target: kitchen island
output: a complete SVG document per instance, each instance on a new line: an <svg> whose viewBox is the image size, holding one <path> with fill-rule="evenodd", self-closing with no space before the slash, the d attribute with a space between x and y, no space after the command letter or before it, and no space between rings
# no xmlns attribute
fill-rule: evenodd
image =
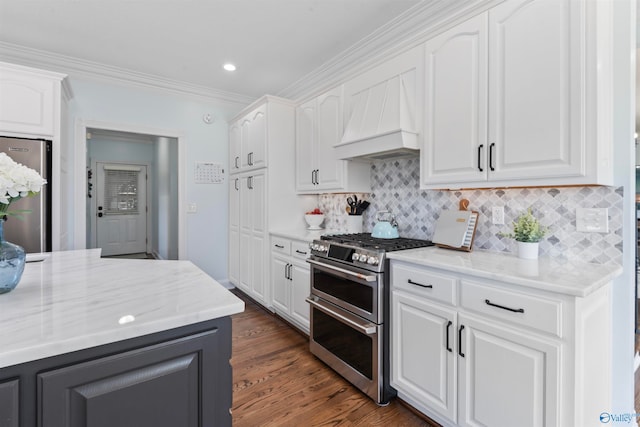
<svg viewBox="0 0 640 427"><path fill-rule="evenodd" d="M14 291L0 296L0 427L65 426L196 426L231 425L231 322L230 315L244 311L244 303L222 286L188 261L156 261L100 258L100 249L43 254L39 260L27 264L21 281Z"/></svg>

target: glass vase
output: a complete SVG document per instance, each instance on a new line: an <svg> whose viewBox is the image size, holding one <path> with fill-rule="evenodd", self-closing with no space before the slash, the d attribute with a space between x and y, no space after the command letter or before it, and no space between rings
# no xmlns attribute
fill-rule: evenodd
<svg viewBox="0 0 640 427"><path fill-rule="evenodd" d="M5 241L4 236L4 230L5 222L0 216L0 294L9 292L17 286L20 280L24 270L26 257L24 249L21 246Z"/></svg>

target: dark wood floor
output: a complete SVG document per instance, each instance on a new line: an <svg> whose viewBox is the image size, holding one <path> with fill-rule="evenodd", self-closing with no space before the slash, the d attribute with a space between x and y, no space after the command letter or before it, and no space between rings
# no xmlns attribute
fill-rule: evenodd
<svg viewBox="0 0 640 427"><path fill-rule="evenodd" d="M231 363L233 368L233 425L237 427L250 426L439 426L417 415L396 399L385 407L380 407L308 352L308 340L277 317L265 311L237 291L235 293L246 302L246 311L233 316L233 350Z"/></svg>

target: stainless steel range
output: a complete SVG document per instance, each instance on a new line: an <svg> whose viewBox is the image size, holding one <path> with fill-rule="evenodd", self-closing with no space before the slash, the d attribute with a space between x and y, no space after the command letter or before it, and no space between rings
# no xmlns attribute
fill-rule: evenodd
<svg viewBox="0 0 640 427"><path fill-rule="evenodd" d="M404 238L386 239L373 238L369 233L324 236L311 244L311 255L308 261L311 265L311 294L307 300L311 307L310 351L374 400L380 405L385 405L397 393L389 384L389 284L387 252L431 246L431 241Z"/></svg>

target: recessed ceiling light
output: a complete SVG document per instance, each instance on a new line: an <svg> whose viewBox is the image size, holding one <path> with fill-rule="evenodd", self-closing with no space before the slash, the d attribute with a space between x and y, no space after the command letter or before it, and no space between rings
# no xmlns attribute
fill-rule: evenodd
<svg viewBox="0 0 640 427"><path fill-rule="evenodd" d="M236 70L236 66L235 65L230 63L227 63L223 65L223 68L227 71L234 71Z"/></svg>

